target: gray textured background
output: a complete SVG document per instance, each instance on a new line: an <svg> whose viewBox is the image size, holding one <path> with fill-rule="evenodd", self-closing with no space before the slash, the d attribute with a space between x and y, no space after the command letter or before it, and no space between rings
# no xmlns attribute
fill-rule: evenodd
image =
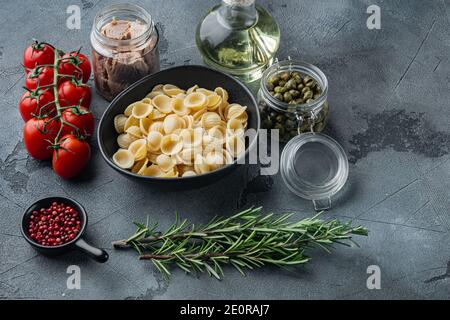
<svg viewBox="0 0 450 320"><path fill-rule="evenodd" d="M80 45L89 53L89 34L94 14L110 1L105 0L37 1L2 1L0 25L0 99L1 103L0 148L0 298L118 298L164 299L169 298L270 298L450 298L450 159L449 98L450 68L449 7L447 1L395 1L305 0L258 1L272 12L282 31L280 58L290 56L319 65L329 78L331 115L328 133L342 143L350 158L350 177L345 189L334 202L334 208L326 217L352 218L371 229L370 237L358 240L362 248L338 248L333 255L315 252L313 262L292 272L268 268L249 273L245 279L231 268L226 268L226 278L220 282L206 276L193 277L174 270L171 282L165 282L149 263L137 261L135 252L112 251L110 242L127 236L134 230L130 220L144 220L147 214L164 228L170 224L176 211L195 222L205 221L217 214L229 214L248 205L264 205L267 210L297 212L296 218L312 215L311 204L296 197L285 188L280 176L260 177L256 168L238 172L210 187L190 192L163 192L126 179L109 168L101 158L97 146L93 145L93 158L86 173L76 181L63 181L53 173L48 163L36 161L27 156L22 143L22 121L16 109L24 79L20 65L23 50L33 37L44 40L66 50L77 49ZM68 195L77 199L87 208L90 216L88 239L108 250L111 259L105 264L98 264L77 253L56 259L49 259L37 254L20 236L19 223L23 209L35 199L50 195ZM149 10L161 29L161 60L163 69L175 65L202 63L194 43L194 29L200 18L215 2L202 0L135 1ZM66 7L77 3L82 9L82 28L73 32L65 27ZM382 30L370 32L366 27L366 9L371 4L380 5L382 12ZM373 264L379 265L382 273L382 290L366 290L366 267ZM68 290L66 268L71 264L80 265L82 274L81 290ZM91 107L98 120L108 104L95 94Z"/></svg>

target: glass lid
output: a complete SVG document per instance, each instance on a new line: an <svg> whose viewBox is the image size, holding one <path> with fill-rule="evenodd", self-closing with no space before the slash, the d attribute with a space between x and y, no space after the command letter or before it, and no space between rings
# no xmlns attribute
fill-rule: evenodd
<svg viewBox="0 0 450 320"><path fill-rule="evenodd" d="M331 208L331 197L339 191L345 184L347 180L349 168L347 156L340 144L327 135L311 132L298 135L288 142L282 152L280 165L282 177L285 183L290 190L297 195L305 199L312 200L316 210L325 210Z"/></svg>

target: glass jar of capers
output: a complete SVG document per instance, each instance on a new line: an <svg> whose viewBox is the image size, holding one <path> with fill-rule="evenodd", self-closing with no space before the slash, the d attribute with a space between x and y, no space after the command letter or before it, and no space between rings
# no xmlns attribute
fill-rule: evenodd
<svg viewBox="0 0 450 320"><path fill-rule="evenodd" d="M328 86L327 78L321 70L315 66L311 64L299 61L290 60L286 60L274 64L265 71L261 80L261 85L258 95L258 102L260 110L262 127L266 129L278 129L280 141L285 142L297 135L301 133L310 131L321 132L324 128L328 119L329 109L327 100Z"/></svg>

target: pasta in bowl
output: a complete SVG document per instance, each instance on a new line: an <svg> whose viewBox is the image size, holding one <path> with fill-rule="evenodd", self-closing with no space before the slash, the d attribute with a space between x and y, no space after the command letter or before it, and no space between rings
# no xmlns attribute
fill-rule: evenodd
<svg viewBox="0 0 450 320"><path fill-rule="evenodd" d="M185 90L171 84L158 84L142 99L131 104L120 114L114 116L114 127L118 135L117 139L118 149L111 158L118 167L139 175L165 178L190 177L207 173L228 165L245 152L245 141L244 137L248 119L247 107L230 101L228 92L223 87L217 87L212 90L201 88L195 85Z"/></svg>
<svg viewBox="0 0 450 320"><path fill-rule="evenodd" d="M98 139L101 152L107 163L120 172L135 178L158 182L203 185L215 181L236 167L237 160L243 158L256 143L258 134L246 135L247 130L252 129L257 133L259 126L259 115L254 98L248 89L241 83L228 75L200 66L183 66L168 69L142 79L120 94L111 104L105 112L99 124Z"/></svg>

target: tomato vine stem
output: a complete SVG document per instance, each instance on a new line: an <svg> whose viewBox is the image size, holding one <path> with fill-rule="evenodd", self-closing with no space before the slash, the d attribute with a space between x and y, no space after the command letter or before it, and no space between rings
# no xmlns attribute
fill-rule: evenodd
<svg viewBox="0 0 450 320"><path fill-rule="evenodd" d="M54 101L57 114L58 115L54 116L60 119L60 126L53 145L57 145L61 135L64 125L68 125L72 127L76 130L78 136L79 134L79 128L63 120L62 116L62 112L67 109L73 106L65 107L61 107L59 100L58 85L58 81L60 77L64 77L75 78L75 76L62 74L60 75L58 71L60 62L71 58L61 58L59 51L55 49L54 52L55 57L53 66L54 70L54 79L53 83L54 97Z"/></svg>
<svg viewBox="0 0 450 320"><path fill-rule="evenodd" d="M37 92L37 106L40 114L34 116L40 119L49 117L49 114L46 113L45 109L53 104L55 107L56 115L46 120L42 129L43 133L47 131L47 126L53 121L59 121L60 124L57 135L52 143L52 147L56 147L59 145L64 126L69 126L74 129L78 138L82 138L80 130L78 127L64 120L62 116L64 111L71 108L79 108L82 102L80 99L79 105L61 106L58 89L58 84L61 79L68 79L77 83L77 85L86 85L83 83L79 82L76 75L60 73L59 68L62 62L72 64L78 74L83 74L83 70L78 66L79 62L78 53L79 55L80 50L77 51L77 55L73 56L63 56L64 52L45 42L41 42L35 41L34 49L38 48L44 44L48 44L54 51L54 60L53 64L46 64L38 65L33 69L25 68L34 74L35 71L46 67L53 69L53 82L50 84L40 86L38 78L37 86L35 90L25 89L32 93ZM53 101L47 103L41 107L39 97L40 91L52 90L53 88Z"/></svg>

